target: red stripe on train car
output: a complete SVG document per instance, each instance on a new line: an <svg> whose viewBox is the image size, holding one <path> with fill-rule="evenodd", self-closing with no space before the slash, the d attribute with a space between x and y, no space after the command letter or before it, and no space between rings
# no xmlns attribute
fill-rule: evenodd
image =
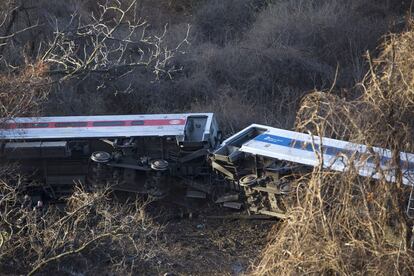
<svg viewBox="0 0 414 276"><path fill-rule="evenodd" d="M184 119L158 119L156 120L118 120L96 121L82 121L60 122L41 122L19 123L5 123L4 126L5 129L33 129L56 128L73 128L86 127L90 128L99 127L111 127L134 126L156 126L179 125L184 125L187 121Z"/></svg>

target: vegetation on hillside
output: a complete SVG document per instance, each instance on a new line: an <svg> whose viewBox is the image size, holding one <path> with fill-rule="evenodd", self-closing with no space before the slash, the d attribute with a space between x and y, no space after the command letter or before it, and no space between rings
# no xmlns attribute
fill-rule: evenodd
<svg viewBox="0 0 414 276"><path fill-rule="evenodd" d="M216 111L223 129L228 133L254 122L303 131L391 149L398 165L398 151L414 152L413 137L414 123L413 64L414 26L412 22L405 25L408 5L398 1L353 0L349 1L283 0L197 0L53 1L2 0L0 11L0 118L41 114L50 115L113 114L201 111ZM253 270L256 275L289 274L395 274L410 275L414 273L414 257L409 245L412 235L412 226L404 215L408 191L403 186L359 178L352 170L343 175L316 169L296 182L297 192L290 198L289 219L277 225L269 235L271 240ZM143 202L118 203L111 200L107 192L87 194L80 188L69 200L65 210L50 209L39 219L34 212L21 209L18 190L22 180L15 168L2 168L0 176L0 269L22 273L64 269L60 265L62 260L70 260L81 270L105 263L115 273L134 273L139 269L157 267L161 258L172 258L157 237L164 229L145 214Z"/></svg>
<svg viewBox="0 0 414 276"><path fill-rule="evenodd" d="M305 187L298 183L298 192L292 200L298 203L290 205L290 218L272 233L274 240L263 253L263 257L256 271L257 275L269 275L280 274L287 275L307 273L321 274L400 275L412 275L414 271L414 243L413 222L408 220L405 212L410 189L400 184L394 185L384 181L375 181L359 178L354 170L343 174L322 171L316 167L312 174L304 177ZM333 91L317 92L308 95L303 100L298 114L296 127L303 131L311 131L316 134L334 136L365 144L369 146L381 146L392 150L394 164L400 164L399 155L401 151L414 152L413 136L414 130L413 113L414 109L413 78L412 73L413 65L414 25L410 21L408 30L398 35L389 36L381 48L381 54L376 59L370 59L370 70L361 84L363 93L355 99L346 99L336 96Z"/></svg>
<svg viewBox="0 0 414 276"><path fill-rule="evenodd" d="M215 1L144 1L129 0L121 1L57 1L51 6L50 1L4 1L2 12L4 20L0 28L2 34L0 71L15 74L32 64L41 63L47 68L52 93L43 110L45 114L114 114L160 112L216 111L228 131L235 130L251 122L264 123L289 128L293 125L300 98L310 90L329 88L335 82L336 86L350 88L363 77L368 67L364 55L366 50L374 51L386 32L400 30L403 25L405 8L400 0L381 3L372 0L332 1L269 0Z"/></svg>

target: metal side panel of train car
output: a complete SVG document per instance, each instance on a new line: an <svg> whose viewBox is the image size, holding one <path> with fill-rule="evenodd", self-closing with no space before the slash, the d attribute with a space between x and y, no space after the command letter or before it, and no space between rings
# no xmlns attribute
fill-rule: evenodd
<svg viewBox="0 0 414 276"><path fill-rule="evenodd" d="M230 162L237 156L249 154L311 166L316 166L320 164L321 159L325 168L331 169L337 171L344 171L348 169L351 164L356 168L359 174L363 176L379 179L383 177L388 181L392 182L396 182L396 167L392 159L392 153L390 150L377 147L369 147L359 144L323 137L321 138L317 136L260 125L253 124L225 140L219 148L214 153L215 159ZM402 170L403 179L403 183L407 185L412 185L414 178L414 154L402 152L399 154L400 164L399 168Z"/></svg>
<svg viewBox="0 0 414 276"><path fill-rule="evenodd" d="M34 182L40 182L42 188L49 190L53 193L73 187L74 182L79 181L93 187L109 185L114 189L150 194L156 197L163 197L176 186L194 186L193 189L209 191L208 185L199 184L208 173L208 165L205 156L218 145L220 132L213 113L192 113L190 114L118 115L110 116L85 116L18 118L4 122L0 128L1 157L3 162L19 161L21 168L29 174ZM166 180L172 175L177 181Z"/></svg>
<svg viewBox="0 0 414 276"><path fill-rule="evenodd" d="M75 116L41 117L16 118L6 121L0 125L0 139L24 140L31 139L50 139L83 138L122 137L153 136L179 136L184 134L185 129L188 118L192 119L197 117L206 118L205 126L211 125L214 116L210 113L199 113L195 114L162 114L140 115L116 115L94 116ZM207 129L203 134L208 134Z"/></svg>
<svg viewBox="0 0 414 276"><path fill-rule="evenodd" d="M369 147L359 144L301 133L254 124L237 133L224 141L211 157L213 168L231 181L237 182L245 191L250 209L259 213L268 214L278 216L281 210L277 204L277 196L288 190L287 184L279 181L279 174L288 172L292 168L292 164L288 167L283 166L283 161L310 166L317 166L322 161L325 168L337 171L345 171L353 166L360 175L378 179L383 178L391 182L396 182L397 168L401 170L403 184L413 185L414 175L414 154L401 152L399 156L400 162L399 167L394 165L391 150L375 147Z"/></svg>
<svg viewBox="0 0 414 276"><path fill-rule="evenodd" d="M318 166L322 160L324 168L343 172L353 166L361 176L370 177L377 179L383 178L390 182L396 182L397 169L401 169L402 177L402 182L407 185L413 185L414 181L414 154L402 152L400 152L398 157L400 164L395 164L391 150L377 147L368 147L364 145L323 137L275 128L267 127L267 131L255 137L240 148L242 152L264 156L311 166ZM257 125L253 125L252 128L262 128L265 126Z"/></svg>

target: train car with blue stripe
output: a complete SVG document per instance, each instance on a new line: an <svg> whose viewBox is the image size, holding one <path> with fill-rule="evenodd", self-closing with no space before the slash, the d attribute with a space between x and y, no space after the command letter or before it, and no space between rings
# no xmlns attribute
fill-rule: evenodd
<svg viewBox="0 0 414 276"><path fill-rule="evenodd" d="M401 152L395 158L390 150L377 147L369 147L364 145L297 132L261 125L253 124L225 140L212 156L212 167L230 181L238 183L246 193L248 207L252 212L284 217L283 210L277 203L277 198L289 190L288 183L280 180L280 175L290 173L296 164L313 167L321 165L326 169L342 172L352 169L362 176L394 182L398 181L397 176L401 176L401 180L403 184L412 186L414 182L414 154Z"/></svg>

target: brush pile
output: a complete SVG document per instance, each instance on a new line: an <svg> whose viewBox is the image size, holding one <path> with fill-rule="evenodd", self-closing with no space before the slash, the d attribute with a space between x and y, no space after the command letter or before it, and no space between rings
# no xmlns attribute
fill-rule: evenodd
<svg viewBox="0 0 414 276"><path fill-rule="evenodd" d="M397 184L381 181L375 181L359 177L356 172L351 170L346 173L336 173L316 168L312 173L300 179L297 184L297 192L291 200L295 202L289 211L290 218L271 233L273 240L264 252L261 260L254 273L258 275L335 274L388 275L395 274L411 276L414 272L414 253L410 247L412 239L412 222L407 218L405 211L410 189L401 185L401 174ZM296 128L301 131L359 143L391 149L393 153L392 163L399 167L399 151L414 152L414 141L412 136L414 132L414 26L411 21L406 32L388 37L387 42L382 46L381 53L377 59L373 60L367 55L370 71L359 86L359 96L351 98L340 97L333 91L311 93L303 99L296 121Z"/></svg>

